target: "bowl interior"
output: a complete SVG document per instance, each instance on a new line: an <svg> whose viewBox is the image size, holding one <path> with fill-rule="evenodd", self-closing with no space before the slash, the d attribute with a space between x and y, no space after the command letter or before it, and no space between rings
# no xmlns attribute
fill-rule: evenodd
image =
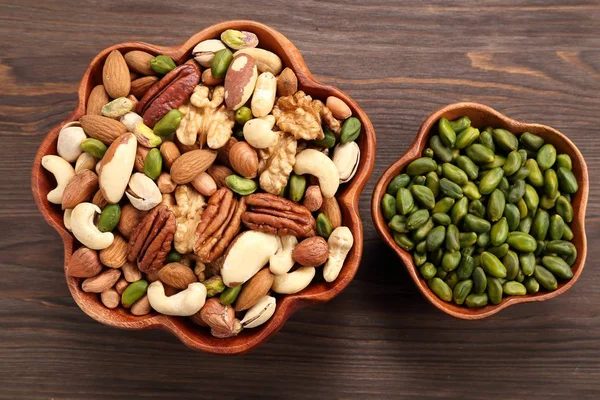
<svg viewBox="0 0 600 400"><path fill-rule="evenodd" d="M423 123L415 140L406 153L385 171L375 187L372 200L372 215L376 228L383 239L400 257L415 283L427 300L439 309L457 318L470 319L479 319L487 317L509 306L520 303L547 300L562 294L575 284L584 267L587 250L584 222L589 189L587 168L582 155L573 143L564 135L555 129L543 125L522 123L511 119L491 108L477 103L456 103L444 107L431 114ZM443 117L452 120L466 115L472 120L472 126L482 129L488 126L506 129L518 135L524 132L534 133L555 146L559 154L566 153L572 158L573 170L578 182L579 190L573 198L574 218L570 225L574 235L573 242L579 254L573 268L574 275L571 280L559 282L558 289L552 292L540 292L523 296L504 297L500 304L471 309L446 302L440 299L430 290L425 281L420 275L409 253L400 248L394 241L380 208L381 201L392 178L400 173L409 162L421 156L422 152L428 145L430 131L434 128L434 134L437 133L437 121Z"/></svg>
<svg viewBox="0 0 600 400"><path fill-rule="evenodd" d="M37 205L49 224L58 231L64 242L66 265L77 245L72 235L64 228L62 212L59 206L52 205L46 199L46 195L56 185L53 177L41 167L41 158L47 154L56 154L56 144L59 131L65 123L76 120L84 114L88 96L95 85L101 83L102 67L106 57L113 49L119 49L124 53L131 50L143 50L153 54L165 54L170 56L179 64L191 57L191 51L196 44L207 39L218 38L222 31L229 28L251 31L258 35L261 47L274 52L280 56L285 66L292 68L297 75L300 89L316 98L324 99L330 95L337 96L346 102L362 123L363 128L358 141L361 152L361 160L356 174L351 183L342 185L337 196L343 216L344 223L353 233L355 242L336 281L330 283L322 282L314 283L300 293L279 297L275 315L266 323L258 328L245 330L233 338L219 339L212 337L205 328L198 327L188 319L167 316L154 313L138 317L121 310L108 310L101 304L97 295L83 292L80 287L80 279L65 276L73 297L82 310L96 320L105 324L126 329L160 328L170 331L189 347L213 353L234 354L245 352L257 346L282 327L285 322L296 309L311 303L327 301L334 297L348 285L357 271L362 253L362 226L358 211L358 198L372 172L375 152L375 133L367 116L356 102L338 89L317 82L311 74L300 53L288 39L278 32L264 25L251 21L230 21L214 25L198 33L179 46L163 47L137 42L118 44L102 51L90 64L80 84L78 91L79 96L77 108L64 122L50 131L41 144L35 159L32 172L32 187Z"/></svg>

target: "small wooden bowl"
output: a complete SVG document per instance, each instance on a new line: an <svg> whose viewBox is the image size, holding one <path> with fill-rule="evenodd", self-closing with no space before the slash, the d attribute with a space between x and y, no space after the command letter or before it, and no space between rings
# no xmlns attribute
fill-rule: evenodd
<svg viewBox="0 0 600 400"><path fill-rule="evenodd" d="M262 24L251 21L230 21L214 25L196 34L180 46L162 47L140 42L131 42L114 45L100 52L90 64L81 81L78 91L78 103L74 112L62 123L54 128L46 135L37 152L32 171L32 190L38 207L46 220L63 237L65 265L71 257L76 241L70 232L64 228L61 208L46 201L46 195L56 185L53 177L40 166L43 155L56 154L56 144L59 131L68 122L78 120L85 112L88 97L93 87L101 82L103 61L111 51L117 49L124 53L133 50L142 50L155 55L168 54L178 65L190 58L192 50L197 43L207 39L218 38L221 32L229 28L254 32L259 37L260 47L272 51L280 56L284 64L294 70L298 78L300 89L316 98L324 99L331 94L341 99L352 109L353 115L361 120L363 129L358 141L361 152L361 160L356 174L350 184L342 185L337 196L345 225L349 227L354 236L354 245L347 258L339 277L332 283L320 282L311 285L300 293L279 297L275 314L268 322L259 328L243 330L237 337L222 339L212 337L207 329L195 325L188 319L151 313L145 316L134 316L122 309L110 311L101 304L98 295L82 292L79 279L66 276L69 289L75 301L83 311L96 320L104 324L125 329L141 329L158 328L171 332L190 348L213 353L230 354L244 353L256 347L281 328L294 311L310 304L329 301L341 292L352 280L359 266L363 248L363 234L358 205L359 197L373 170L376 145L375 132L368 117L355 101L338 89L318 82L310 72L298 49L282 34Z"/></svg>
<svg viewBox="0 0 600 400"><path fill-rule="evenodd" d="M485 105L465 102L448 105L432 113L423 123L416 138L406 153L385 171L375 186L372 199L371 210L375 226L382 238L397 254L403 262L413 280L426 299L437 308L456 318L471 320L486 318L510 306L522 303L544 301L559 296L573 286L583 271L587 252L586 234L584 225L589 189L587 166L582 155L575 145L562 133L548 126L518 122ZM488 126L506 129L518 135L527 131L538 135L556 147L559 154L566 153L572 158L573 170L578 182L579 190L573 198L574 218L570 225L574 235L573 242L578 252L578 258L572 268L575 275L570 281L560 281L557 290L550 292L540 292L523 296L504 297L500 304L471 309L443 301L434 294L420 275L409 252L402 249L396 244L381 211L381 201L392 178L401 173L409 162L421 156L423 150L427 147L430 131L441 117L451 120L467 115L471 120L474 127L481 128Z"/></svg>

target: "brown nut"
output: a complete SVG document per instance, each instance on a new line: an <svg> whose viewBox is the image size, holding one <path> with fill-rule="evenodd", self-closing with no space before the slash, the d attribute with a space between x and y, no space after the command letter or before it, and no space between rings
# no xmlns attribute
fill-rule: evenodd
<svg viewBox="0 0 600 400"><path fill-rule="evenodd" d="M102 292L100 296L102 304L106 307L110 309L113 309L117 307L120 303L121 298L119 293L118 293L115 289L111 288L107 290L103 292Z"/></svg>
<svg viewBox="0 0 600 400"><path fill-rule="evenodd" d="M134 50L125 54L124 58L130 70L137 73L141 75L157 75L152 68L150 62L155 57L151 54L143 51L138 50Z"/></svg>
<svg viewBox="0 0 600 400"><path fill-rule="evenodd" d="M162 156L164 163L169 170L177 158L179 158L181 154L176 144L172 142L168 141L161 144L160 148L160 152Z"/></svg>
<svg viewBox="0 0 600 400"><path fill-rule="evenodd" d="M131 85L130 93L137 98L142 98L149 89L157 82L158 82L159 78L155 76L146 76L132 80ZM137 101L136 104L137 107Z"/></svg>
<svg viewBox="0 0 600 400"><path fill-rule="evenodd" d="M292 95L298 91L298 81L296 76L294 72L290 68L286 67L277 78L277 97L288 96Z"/></svg>
<svg viewBox="0 0 600 400"><path fill-rule="evenodd" d="M124 277L126 281L130 283L135 282L142 279L142 274L141 272L135 264L131 262L125 262L121 268Z"/></svg>
<svg viewBox="0 0 600 400"><path fill-rule="evenodd" d="M145 295L134 303L131 307L130 310L131 314L138 316L146 315L147 314L151 311L151 307L147 295Z"/></svg>
<svg viewBox="0 0 600 400"><path fill-rule="evenodd" d="M106 59L103 69L102 78L103 84L109 96L113 98L125 97L129 94L131 81L127 64L122 54L117 50L113 50Z"/></svg>
<svg viewBox="0 0 600 400"><path fill-rule="evenodd" d="M137 146L135 160L134 167L137 172L144 173L144 167L145 159L147 155L150 150L149 148L142 146Z"/></svg>
<svg viewBox="0 0 600 400"><path fill-rule="evenodd" d="M331 112L336 119L344 120L352 116L352 112L349 106L342 100L334 96L329 96L326 100L326 106Z"/></svg>
<svg viewBox="0 0 600 400"><path fill-rule="evenodd" d="M323 203L323 198L319 185L312 185L307 188L305 192L305 196L303 201L303 205L308 208L312 213L320 209Z"/></svg>
<svg viewBox="0 0 600 400"><path fill-rule="evenodd" d="M209 150L193 150L178 157L172 165L170 171L172 180L178 184L183 184L191 182L194 178L211 166L215 160L216 156L216 152Z"/></svg>
<svg viewBox="0 0 600 400"><path fill-rule="evenodd" d="M77 205L90 199L97 190L98 188L98 176L90 170L84 169L71 178L63 191L62 204L62 209L72 209Z"/></svg>
<svg viewBox="0 0 600 400"><path fill-rule="evenodd" d="M221 304L218 298L209 298L199 312L200 319L208 326L211 328L211 334L216 337L221 338L236 336L242 329L240 321L235 318L235 314L232 307Z"/></svg>
<svg viewBox="0 0 600 400"><path fill-rule="evenodd" d="M245 54L238 54L232 60L227 71L224 84L225 92L224 96L226 105L229 110L236 110L243 106L248 100L252 94L258 77L258 72L255 60L252 56Z"/></svg>
<svg viewBox="0 0 600 400"><path fill-rule="evenodd" d="M201 76L202 82L204 85L211 86L216 86L222 84L223 80L223 78L216 78L212 75L211 68L208 68L203 72Z"/></svg>
<svg viewBox="0 0 600 400"><path fill-rule="evenodd" d="M331 224L333 229L334 229L342 225L342 217L340 208L336 198L334 196L329 198L324 198L323 203L320 210L329 220Z"/></svg>
<svg viewBox="0 0 600 400"><path fill-rule="evenodd" d="M224 165L230 167L229 160L231 148L239 141L235 137L231 137L225 145L217 150L217 155L216 162L219 164Z"/></svg>
<svg viewBox="0 0 600 400"><path fill-rule="evenodd" d="M292 255L293 260L303 266L312 267L316 267L322 265L327 261L329 253L329 248L325 239L319 236L313 236L315 237L308 238L299 243L294 249Z"/></svg>
<svg viewBox="0 0 600 400"><path fill-rule="evenodd" d="M189 284L197 281L196 275L194 273L189 267L177 262L172 262L161 268L158 273L158 278L165 284L174 288L183 290L187 288Z"/></svg>
<svg viewBox="0 0 600 400"><path fill-rule="evenodd" d="M130 238L131 234L137 227L143 219L146 216L147 212L136 209L132 204L128 203L124 205L121 211L121 216L119 220L118 227L119 232L126 238Z"/></svg>
<svg viewBox="0 0 600 400"><path fill-rule="evenodd" d="M79 247L72 255L65 267L65 271L67 275L80 278L88 278L98 275L102 270L102 266L97 251L84 247Z"/></svg>
<svg viewBox="0 0 600 400"><path fill-rule="evenodd" d="M206 172L203 172L200 174L191 181L192 186L201 194L207 197L211 196L217 191L217 186L213 178Z"/></svg>
<svg viewBox="0 0 600 400"><path fill-rule="evenodd" d="M120 296L123 293L124 291L129 285L129 283L124 279L126 278L121 277L114 286L114 288Z"/></svg>
<svg viewBox="0 0 600 400"><path fill-rule="evenodd" d="M216 184L218 188L227 187L225 179L234 173L226 166L218 165L213 164L206 172L212 177Z"/></svg>
<svg viewBox="0 0 600 400"><path fill-rule="evenodd" d="M119 268L125 264L127 255L128 245L127 241L119 234L114 234L114 239L111 245L104 249L100 250L99 254L100 260L105 266L112 268Z"/></svg>
<svg viewBox="0 0 600 400"><path fill-rule="evenodd" d="M90 293L101 293L113 287L120 277L122 272L118 269L109 269L93 277L85 279L82 283L82 291Z"/></svg>
<svg viewBox="0 0 600 400"><path fill-rule="evenodd" d="M274 281L275 275L270 272L269 268L265 268L260 271L244 284L240 293L236 300L235 307L236 312L247 310L253 306L263 297L268 294Z"/></svg>
<svg viewBox="0 0 600 400"><path fill-rule="evenodd" d="M108 145L128 131L125 125L119 121L100 115L85 115L80 118L81 126L86 134L91 137L99 140Z"/></svg>
<svg viewBox="0 0 600 400"><path fill-rule="evenodd" d="M255 150L246 142L236 142L231 148L229 154L229 162L232 168L240 175L246 178L252 179L256 177L258 172L258 156Z"/></svg>
<svg viewBox="0 0 600 400"><path fill-rule="evenodd" d="M96 85L92 90L89 95L86 109L86 115L96 115L100 116L102 115L101 111L104 105L108 103L110 99L103 85Z"/></svg>
<svg viewBox="0 0 600 400"><path fill-rule="evenodd" d="M156 183L161 193L164 194L172 193L178 185L171 179L171 177L168 173L164 172L162 172L158 178Z"/></svg>

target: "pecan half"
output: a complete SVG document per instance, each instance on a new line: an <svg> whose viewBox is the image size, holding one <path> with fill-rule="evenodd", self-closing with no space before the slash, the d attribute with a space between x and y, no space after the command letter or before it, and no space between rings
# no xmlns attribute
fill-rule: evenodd
<svg viewBox="0 0 600 400"><path fill-rule="evenodd" d="M143 116L143 121L147 126L152 127L169 111L177 108L184 104L189 98L200 79L200 72L197 66L189 64L185 64L175 68L152 86L138 103L136 109L137 113Z"/></svg>
<svg viewBox="0 0 600 400"><path fill-rule="evenodd" d="M224 187L214 193L210 198L206 207L201 216L201 220L196 229L196 241L194 247L194 252L203 263L210 263L220 257L238 233L240 229L242 214L247 210L244 196L239 201L235 199L232 191Z"/></svg>
<svg viewBox="0 0 600 400"><path fill-rule="evenodd" d="M242 216L242 221L248 228L272 234L282 235L292 235L298 237L309 237L315 235L315 221L310 211L308 208L276 195L265 193L259 193L246 196L246 204L250 207L250 211L246 211Z"/></svg>
<svg viewBox="0 0 600 400"><path fill-rule="evenodd" d="M154 208L141 222L132 234L129 242L127 259L131 262L136 260L138 267L142 272L147 273L158 269L162 267L167 253L171 250L171 246L176 228L176 219L174 214L165 205L161 204Z"/></svg>

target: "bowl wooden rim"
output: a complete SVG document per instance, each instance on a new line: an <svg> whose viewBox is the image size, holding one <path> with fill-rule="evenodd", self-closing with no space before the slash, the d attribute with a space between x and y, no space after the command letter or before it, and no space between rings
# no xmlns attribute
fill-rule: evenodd
<svg viewBox="0 0 600 400"><path fill-rule="evenodd" d="M372 217L376 228L385 243L395 251L404 264L414 282L426 299L437 308L454 317L469 320L486 318L510 306L523 303L545 301L558 296L570 289L577 281L583 270L587 253L587 243L585 231L585 217L589 191L588 173L585 161L581 153L568 137L555 129L544 125L524 123L510 118L488 106L479 103L461 102L445 106L430 114L423 123L414 141L404 155L384 172L374 188L371 206ZM574 218L571 225L574 235L574 243L579 254L572 268L575 274L571 280L560 282L557 290L550 292L540 292L523 296L505 297L499 305L490 305L477 309L472 309L445 302L437 297L429 288L417 269L410 254L402 249L395 243L381 212L380 204L389 182L411 161L421 155L428 142L429 133L441 116L451 120L464 115L469 116L475 127L491 126L507 129L517 134L528 131L541 136L548 142L555 145L559 153L568 153L573 162L573 170L579 185L579 190L573 198Z"/></svg>
<svg viewBox="0 0 600 400"><path fill-rule="evenodd" d="M70 292L78 305L87 315L104 324L125 329L144 329L157 328L170 332L190 348L218 354L238 354L246 352L258 346L279 330L294 311L310 304L329 301L341 292L352 280L360 264L363 248L363 232L358 206L359 197L371 174L374 166L376 145L375 132L369 118L354 100L338 89L318 82L311 73L298 49L284 35L265 25L252 21L236 20L215 24L199 32L183 43L172 47L163 47L141 42L128 42L114 45L101 51L89 65L79 85L77 106L67 119L50 131L43 140L37 152L32 169L32 190L37 206L46 220L60 235L64 243L65 266L70 259L75 243L74 236L64 228L59 208L49 203L45 197L54 184L53 178L41 166L41 158L47 154L56 154L56 143L59 131L66 123L76 120L85 113L87 99L101 73L101 65L109 53L116 49L123 51L143 50L153 54L165 54L170 56L179 64L190 55L194 46L203 40L215 38L224 30L228 28L251 31L257 34L262 46L278 54L286 65L294 70L299 80L299 87L308 94L317 94L322 98L331 95L341 98L352 110L353 114L361 120L363 128L358 141L361 151L360 164L351 185L342 186L337 197L343 215L343 219L354 235L354 245L337 280L331 283L320 282L313 284L298 294L282 296L274 316L260 328L246 330L234 338L220 339L214 338L205 330L193 325L189 320L152 313L141 317L133 316L123 311L108 310L100 304L98 296L80 290L80 280L65 275Z"/></svg>

